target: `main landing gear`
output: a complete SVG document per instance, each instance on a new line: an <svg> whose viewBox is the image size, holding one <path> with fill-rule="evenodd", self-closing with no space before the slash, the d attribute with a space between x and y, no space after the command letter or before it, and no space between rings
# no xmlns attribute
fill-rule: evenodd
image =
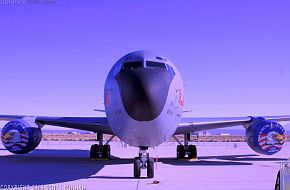
<svg viewBox="0 0 290 190"><path fill-rule="evenodd" d="M97 141L99 141L99 144L95 144L91 146L90 153L90 158L93 159L110 159L111 156L110 151L111 153L110 145L107 144L116 136L113 136L107 141L105 145L103 145L103 134L97 133Z"/></svg>
<svg viewBox="0 0 290 190"><path fill-rule="evenodd" d="M153 178L154 176L154 159L151 157L149 157L148 147L140 147L139 152L139 157L135 157L134 160L134 178L140 178L141 176L141 169L147 169L147 177L149 178Z"/></svg>
<svg viewBox="0 0 290 190"><path fill-rule="evenodd" d="M190 133L186 133L188 134L184 134L184 145L182 145L180 141L174 136L173 135L174 139L180 144L177 147L177 159L190 159L197 158L197 149L195 145L188 145L188 141L190 141Z"/></svg>

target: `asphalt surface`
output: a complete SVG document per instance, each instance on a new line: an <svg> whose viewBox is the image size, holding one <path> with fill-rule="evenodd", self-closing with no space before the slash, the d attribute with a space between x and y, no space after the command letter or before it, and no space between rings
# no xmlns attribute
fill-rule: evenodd
<svg viewBox="0 0 290 190"><path fill-rule="evenodd" d="M232 143L197 143L198 147L198 159L194 160L175 160L176 143L165 143L155 148L155 150L151 148L150 153L152 157L158 158L158 163L155 169L155 177L152 179L143 178L139 179L133 179L133 159L138 153L138 148L132 147L125 147L117 141L111 144L113 158L110 160L89 160L89 153L90 145L95 142L70 142L44 141L34 152L24 155L13 155L6 150L1 143L0 148L0 188L5 189L9 187L19 187L9 189L42 190L74 190L78 189L87 190L96 189L100 190L115 189L133 190L142 189L159 189L157 190L183 189L236 190L243 190L247 189L252 190L273 190L275 183L277 173L280 167L280 163L288 159L290 155L290 144L275 155L271 156L259 155L253 151L244 143L237 143L237 147ZM147 171L142 171L142 175L145 177Z"/></svg>

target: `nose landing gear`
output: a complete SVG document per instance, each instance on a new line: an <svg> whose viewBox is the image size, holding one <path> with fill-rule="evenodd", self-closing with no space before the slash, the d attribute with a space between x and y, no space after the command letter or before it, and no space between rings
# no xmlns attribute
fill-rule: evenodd
<svg viewBox="0 0 290 190"><path fill-rule="evenodd" d="M135 157L134 160L134 178L140 178L141 176L141 169L147 169L147 177L149 178L153 178L154 176L154 159L151 157L149 157L148 147L140 147L139 153L139 157Z"/></svg>

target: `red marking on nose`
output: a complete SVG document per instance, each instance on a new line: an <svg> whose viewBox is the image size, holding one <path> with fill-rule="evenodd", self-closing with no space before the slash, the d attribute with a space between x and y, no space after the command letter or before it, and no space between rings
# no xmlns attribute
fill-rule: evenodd
<svg viewBox="0 0 290 190"><path fill-rule="evenodd" d="M184 106L184 98L182 94L180 96L180 103L183 108Z"/></svg>
<svg viewBox="0 0 290 190"><path fill-rule="evenodd" d="M110 92L107 90L105 94L105 106L108 107L110 99Z"/></svg>

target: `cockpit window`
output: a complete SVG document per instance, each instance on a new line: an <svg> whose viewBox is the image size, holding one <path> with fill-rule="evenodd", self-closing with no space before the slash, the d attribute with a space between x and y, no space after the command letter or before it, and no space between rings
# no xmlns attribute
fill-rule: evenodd
<svg viewBox="0 0 290 190"><path fill-rule="evenodd" d="M168 64L169 71L173 74L171 75L175 76L175 72L173 68L169 65Z"/></svg>
<svg viewBox="0 0 290 190"><path fill-rule="evenodd" d="M166 69L166 65L164 63L151 61L146 61L146 66L150 68L155 68Z"/></svg>
<svg viewBox="0 0 290 190"><path fill-rule="evenodd" d="M130 62L124 63L123 68L126 70L132 70L142 68L143 64L143 62L141 61L137 61L133 62Z"/></svg>

